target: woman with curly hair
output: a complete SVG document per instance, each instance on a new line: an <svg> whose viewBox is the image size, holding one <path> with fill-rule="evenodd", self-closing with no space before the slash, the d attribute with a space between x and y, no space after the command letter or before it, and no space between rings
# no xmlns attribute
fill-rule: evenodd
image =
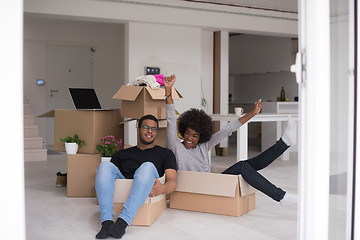
<svg viewBox="0 0 360 240"><path fill-rule="evenodd" d="M175 108L171 94L171 90L176 80L176 76L172 75L164 79L166 103L167 133L167 148L171 149L175 154L179 170L205 172L210 172L210 162L209 151L215 146L260 112L262 108L261 99L254 104L254 109L245 115L229 123L213 135L213 122L211 117L207 115L204 111L193 108L181 114L178 120L178 130L184 140L180 141L177 137L177 133ZM282 137L271 147L257 156L245 161L239 161L221 173L224 174L241 175L250 185L277 201L283 206L291 205L297 203L297 196L293 194L287 193L274 185L261 175L258 171L268 166L291 146L296 143L296 132L297 128L295 120L289 119L289 124Z"/></svg>

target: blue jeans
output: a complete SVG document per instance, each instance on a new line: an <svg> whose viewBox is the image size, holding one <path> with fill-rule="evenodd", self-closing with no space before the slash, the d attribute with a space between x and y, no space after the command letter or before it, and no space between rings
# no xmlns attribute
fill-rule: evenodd
<svg viewBox="0 0 360 240"><path fill-rule="evenodd" d="M277 187L260 174L257 172L262 169L263 169L269 165L281 155L289 148L280 138L276 143L265 151L261 153L255 157L245 161L240 161L225 170L222 174L226 174L237 175L241 174L244 179L252 186L262 192L276 201L280 201L284 197L285 193L282 189Z"/></svg>
<svg viewBox="0 0 360 240"><path fill-rule="evenodd" d="M152 162L144 162L136 171L134 175L133 184L128 200L125 203L121 212L118 217L122 218L130 226L134 217L135 217L138 210L141 207L152 190L153 186L155 182L155 178L159 178L158 171ZM99 203L99 208L102 222L109 220L113 221L113 199L115 183L116 179L125 179L125 178L116 166L110 162L102 162L98 168L95 183L95 187Z"/></svg>

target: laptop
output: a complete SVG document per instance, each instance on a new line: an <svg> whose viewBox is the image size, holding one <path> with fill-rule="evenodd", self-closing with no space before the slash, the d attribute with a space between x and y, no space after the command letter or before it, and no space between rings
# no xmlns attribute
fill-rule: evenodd
<svg viewBox="0 0 360 240"><path fill-rule="evenodd" d="M74 105L77 110L101 110L101 106L96 94L95 90L91 88L69 88L69 91L73 101Z"/></svg>

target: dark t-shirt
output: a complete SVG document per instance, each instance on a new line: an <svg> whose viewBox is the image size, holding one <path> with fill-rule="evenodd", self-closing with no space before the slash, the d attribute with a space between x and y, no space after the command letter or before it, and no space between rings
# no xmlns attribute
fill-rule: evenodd
<svg viewBox="0 0 360 240"><path fill-rule="evenodd" d="M126 179L133 179L135 171L139 168L142 163L147 162L152 162L157 169L159 176L162 177L166 169L172 169L177 170L176 160L175 156L171 150L155 145L153 148L142 150L137 147L137 146L122 150L115 153L111 160L112 163L117 166L120 171Z"/></svg>

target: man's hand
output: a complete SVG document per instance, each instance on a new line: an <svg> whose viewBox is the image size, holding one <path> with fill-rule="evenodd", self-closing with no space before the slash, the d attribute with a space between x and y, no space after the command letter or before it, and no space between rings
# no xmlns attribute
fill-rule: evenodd
<svg viewBox="0 0 360 240"><path fill-rule="evenodd" d="M157 178L155 178L155 182L151 192L149 195L151 197L153 197L159 195L163 193L165 193L165 186L162 184L161 183Z"/></svg>

